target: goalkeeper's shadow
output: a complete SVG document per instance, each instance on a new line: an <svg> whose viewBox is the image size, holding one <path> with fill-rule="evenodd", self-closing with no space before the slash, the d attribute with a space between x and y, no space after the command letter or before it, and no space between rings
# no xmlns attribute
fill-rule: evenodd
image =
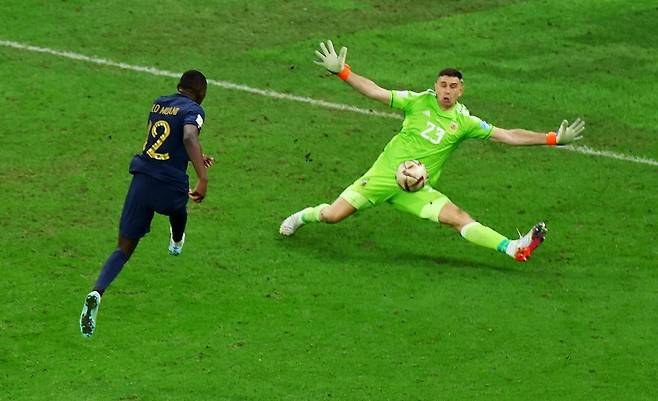
<svg viewBox="0 0 658 401"><path fill-rule="evenodd" d="M515 275L527 277L538 276L559 276L561 272L532 267L533 263L539 267L546 265L537 260L535 264L532 260L524 263L520 263L503 256L495 255L498 260L486 261L441 255L416 254L408 252L400 255L403 258L414 258L418 260L434 266L438 266L441 271L452 271L456 270L460 271L469 270L495 272L511 275Z"/></svg>
<svg viewBox="0 0 658 401"><path fill-rule="evenodd" d="M297 249L315 253L318 257L331 259L334 261L367 260L384 268L398 263L406 265L414 264L416 268L427 268L441 272L456 270L492 271L512 275L522 275L527 276L540 274L545 277L547 270L531 269L534 260L521 264L504 255L495 254L490 257L479 259L441 254L430 254L426 252L416 252L400 249L399 251L381 248L375 241L358 241L348 236L339 236L328 242L321 234L315 235L311 234L302 240L298 240L294 238L282 240L289 249Z"/></svg>
<svg viewBox="0 0 658 401"><path fill-rule="evenodd" d="M503 273L517 273L520 271L513 266L508 266L503 262L496 264L490 261L486 261L442 255L434 255L414 253L405 252L400 254L398 258L403 258L409 260L416 260L423 263L423 265L430 265L434 267L439 267L443 269L457 269L461 270L466 269L497 271Z"/></svg>

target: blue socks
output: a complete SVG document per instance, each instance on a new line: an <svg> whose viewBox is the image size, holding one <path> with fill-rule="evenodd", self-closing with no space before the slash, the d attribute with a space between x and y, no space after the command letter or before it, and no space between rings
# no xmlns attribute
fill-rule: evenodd
<svg viewBox="0 0 658 401"><path fill-rule="evenodd" d="M121 249L116 249L107 259L99 276L95 285L94 290L97 291L102 295L106 289L118 275L129 258Z"/></svg>
<svg viewBox="0 0 658 401"><path fill-rule="evenodd" d="M174 242L180 242L184 234L187 220L187 212L184 208L182 211L175 214L170 215L169 219L171 230L172 238Z"/></svg>

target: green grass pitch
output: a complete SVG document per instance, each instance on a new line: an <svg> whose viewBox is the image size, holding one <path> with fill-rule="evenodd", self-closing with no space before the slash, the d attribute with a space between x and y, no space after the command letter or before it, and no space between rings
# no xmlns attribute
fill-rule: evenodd
<svg viewBox="0 0 658 401"><path fill-rule="evenodd" d="M96 335L90 340L79 335L78 319L82 302L115 244L119 214L130 178L127 168L130 157L142 147L151 99L174 91L176 79L0 46L0 118L2 122L0 161L0 400L214 400L235 401L288 400L656 400L658 376L658 166L542 147L518 148L475 141L465 142L443 171L439 189L480 221L510 236L545 218L550 228L546 242L526 265L469 244L450 229L404 215L387 206L371 209L338 225L304 227L293 239L278 236L279 221L302 207L331 201L368 167L399 128L400 120L364 115L210 86L204 106L208 115L201 139L205 151L218 159L210 173L209 198L201 205L191 205L185 252L177 258L167 256L168 228L161 216L103 299ZM562 119L586 118L584 146L651 160L658 160L658 24L658 6L654 0L420 1L331 0L255 1L46 1L0 2L0 39L179 72L196 67L213 79L386 112L386 108L362 97L312 63L314 49L322 39L349 47L348 61L355 70L387 88L421 90L431 86L440 67L457 66L465 73L466 93L462 100L476 115L505 128L554 129Z"/></svg>

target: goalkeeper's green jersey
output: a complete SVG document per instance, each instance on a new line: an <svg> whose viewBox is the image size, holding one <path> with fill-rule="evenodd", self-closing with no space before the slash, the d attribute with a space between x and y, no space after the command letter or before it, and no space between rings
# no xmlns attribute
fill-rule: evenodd
<svg viewBox="0 0 658 401"><path fill-rule="evenodd" d="M427 167L430 185L435 186L445 163L462 140L469 138L488 139L491 135L494 127L476 116L472 116L464 105L458 103L448 111L443 110L438 106L436 94L433 90L429 89L419 93L408 91L392 91L391 107L404 111L404 120L401 131L389 142L373 167L396 170L401 162L413 159L423 162Z"/></svg>

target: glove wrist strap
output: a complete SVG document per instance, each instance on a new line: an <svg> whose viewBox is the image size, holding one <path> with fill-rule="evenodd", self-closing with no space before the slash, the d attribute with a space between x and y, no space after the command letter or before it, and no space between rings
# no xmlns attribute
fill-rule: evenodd
<svg viewBox="0 0 658 401"><path fill-rule="evenodd" d="M342 80L345 81L349 76L351 72L351 67L347 64L345 63L342 70L336 75Z"/></svg>
<svg viewBox="0 0 658 401"><path fill-rule="evenodd" d="M549 145L556 145L557 143L557 136L556 132L551 132L553 131L546 133L546 144Z"/></svg>

